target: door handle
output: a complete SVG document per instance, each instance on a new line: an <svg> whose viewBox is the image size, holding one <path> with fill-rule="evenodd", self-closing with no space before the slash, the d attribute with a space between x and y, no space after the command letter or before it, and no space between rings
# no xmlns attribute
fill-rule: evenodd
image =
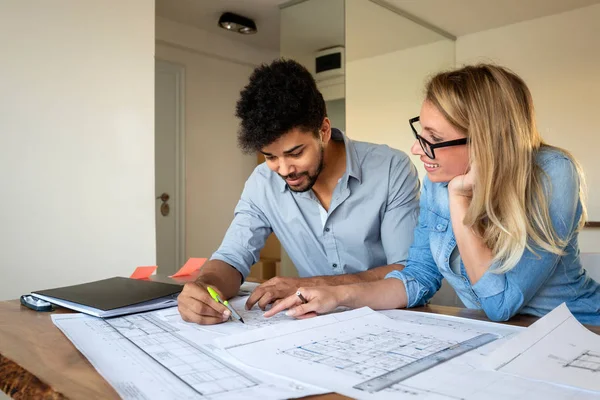
<svg viewBox="0 0 600 400"><path fill-rule="evenodd" d="M164 203L166 203L170 198L170 196L166 193L162 193L161 196L160 196L155 199L159 199Z"/></svg>
<svg viewBox="0 0 600 400"><path fill-rule="evenodd" d="M162 202L160 209L162 217L163 216L168 216L170 211L170 207L168 203L167 203L170 198L170 197L166 192L161 194L162 195L158 197L155 199L160 199Z"/></svg>

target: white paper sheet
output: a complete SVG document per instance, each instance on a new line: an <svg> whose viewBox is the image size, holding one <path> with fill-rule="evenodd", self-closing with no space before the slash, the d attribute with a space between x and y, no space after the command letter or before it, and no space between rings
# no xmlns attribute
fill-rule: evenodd
<svg viewBox="0 0 600 400"><path fill-rule="evenodd" d="M464 362L464 358L468 353L458 358L450 361L407 380L401 384L395 385L392 389L401 388L407 391L413 389L418 394L408 398L416 400L439 398L439 399L488 400L598 400L598 394L560 386L544 382L531 380L495 371L484 370ZM396 396L384 397L387 393L374 398L400 398Z"/></svg>
<svg viewBox="0 0 600 400"><path fill-rule="evenodd" d="M371 378L393 370L414 360L475 336L477 335L440 328L433 332L418 325L398 322L366 308L362 309L274 326L269 329L259 329L240 335L229 336L216 339L218 345L243 362L268 371L285 371L300 380L317 385L324 385L348 396L365 398L375 396L352 387ZM399 386L387 390L388 395L397 396L403 393L407 388Z"/></svg>
<svg viewBox="0 0 600 400"><path fill-rule="evenodd" d="M446 327L452 329L464 331L472 331L476 333L494 333L503 336L508 336L527 329L523 327L485 321L481 321L440 314L422 312L397 309L391 310L382 310L378 312L392 319L400 321L413 323L421 325L426 325L440 327Z"/></svg>
<svg viewBox="0 0 600 400"><path fill-rule="evenodd" d="M217 400L253 398L292 398L333 391L357 398L466 399L513 400L517 398L573 400L597 399L599 394L514 375L514 371L498 371L480 368L484 356L500 346L500 350L491 352L499 370L510 366L507 358L513 359L527 348L521 340L510 346L503 343L525 329L516 327L446 316L397 310L375 312L367 308L299 321L280 315L277 319L264 320L263 311L257 308L249 312L244 309L246 297L236 299L234 305L249 323L229 322L211 327L184 322L175 308L107 320L76 314L54 315L52 319L124 399L208 398ZM458 341L462 341L482 333L495 333L502 338L374 394L356 390L353 386L379 373ZM578 367L591 365L585 355L576 361ZM541 341L539 333L529 335L529 343ZM546 328L554 323L543 319Z"/></svg>
<svg viewBox="0 0 600 400"><path fill-rule="evenodd" d="M242 284L238 293L239 296L243 296L251 294L260 284L255 282L249 282L247 281Z"/></svg>
<svg viewBox="0 0 600 400"><path fill-rule="evenodd" d="M528 380L494 371L483 370L473 361L479 361L482 356L467 353L381 391L376 393L369 393L353 388L359 383L444 347L486 332L509 335L518 330L506 327L475 323L468 321L455 321L451 327L442 325L448 322L433 317L424 323L422 316L394 313L399 320L394 321L380 313L365 308L357 310L279 325L231 336L225 336L215 339L215 343L246 364L268 371L284 371L288 376L356 398L375 399L409 398L421 400L440 399L511 399L519 398L538 399L593 399L594 394L558 387L547 383Z"/></svg>
<svg viewBox="0 0 600 400"><path fill-rule="evenodd" d="M574 318L564 303L533 324L528 329L517 335L493 352L487 360L486 365L495 370L527 378L562 384L599 392L596 396L600 397L600 337L587 329Z"/></svg>
<svg viewBox="0 0 600 400"><path fill-rule="evenodd" d="M450 329L477 334L492 333L501 336L501 338L493 342L474 350L468 355L471 357L475 354L483 356L488 354L501 345L513 336L525 329L524 327L513 326L504 324L474 320L457 317L438 314L412 311L395 309L393 310L383 310L378 312L394 320L416 324L424 326L449 328Z"/></svg>
<svg viewBox="0 0 600 400"><path fill-rule="evenodd" d="M242 318L244 323L236 321L229 321L223 324L209 325L203 325L200 329L218 334L222 334L226 335L249 331L254 329L276 325L285 322L297 321L294 318L286 316L284 312L278 314L270 318L262 317L265 311L261 310L258 306L254 306L251 310L246 310L245 305L249 295L235 297L235 298L229 301L231 305Z"/></svg>
<svg viewBox="0 0 600 400"><path fill-rule="evenodd" d="M80 314L52 315L53 321L124 399L147 399L202 398L218 400L263 398L270 399L293 398L327 392L322 389L249 368L213 346L205 344L214 338L215 334L190 328L181 330L178 323L171 323L160 315L168 310L154 312L104 320ZM193 332L193 342L180 333L184 331Z"/></svg>

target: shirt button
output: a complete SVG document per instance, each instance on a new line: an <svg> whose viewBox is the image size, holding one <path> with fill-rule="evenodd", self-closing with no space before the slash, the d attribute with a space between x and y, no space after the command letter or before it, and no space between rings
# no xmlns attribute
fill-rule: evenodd
<svg viewBox="0 0 600 400"><path fill-rule="evenodd" d="M329 228L325 228L325 231L328 232L331 230Z"/></svg>
<svg viewBox="0 0 600 400"><path fill-rule="evenodd" d="M443 225L442 224L438 224L436 227L437 230L440 231L443 229Z"/></svg>
<svg viewBox="0 0 600 400"><path fill-rule="evenodd" d="M335 263L331 266L333 266L333 268L337 268L337 264Z"/></svg>

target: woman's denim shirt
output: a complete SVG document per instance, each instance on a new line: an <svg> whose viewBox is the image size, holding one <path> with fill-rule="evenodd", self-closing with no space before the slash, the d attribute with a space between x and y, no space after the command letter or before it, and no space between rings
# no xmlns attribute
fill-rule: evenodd
<svg viewBox="0 0 600 400"><path fill-rule="evenodd" d="M385 278L396 278L403 281L408 299L407 308L425 304L439 289L443 278L452 286L466 307L482 309L492 321L504 321L519 313L543 316L564 302L581 323L600 325L600 285L589 277L580 263L577 227L582 211L579 195L579 178L575 167L571 160L558 150L543 147L538 153L536 160L545 173L544 186L549 196L549 212L555 231L561 238L569 240L563 255L558 255L536 248L534 253L526 249L517 265L506 273L493 273L494 265L472 286L468 277L464 265L460 259L460 274L454 273L450 266L450 257L457 245L450 218L447 183L432 183L426 176L421 193L419 222L404 270L390 272Z"/></svg>

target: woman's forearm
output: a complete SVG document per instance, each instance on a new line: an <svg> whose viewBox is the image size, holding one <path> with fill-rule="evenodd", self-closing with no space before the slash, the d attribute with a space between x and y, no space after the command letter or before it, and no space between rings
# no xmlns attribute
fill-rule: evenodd
<svg viewBox="0 0 600 400"><path fill-rule="evenodd" d="M471 284L474 285L488 270L493 258L492 251L485 244L482 238L475 234L471 228L464 225L463 221L470 203L470 198L457 194L453 194L449 192L450 210L452 226L461 257Z"/></svg>
<svg viewBox="0 0 600 400"><path fill-rule="evenodd" d="M352 308L369 307L373 309L393 309L406 307L407 301L406 290L403 283L400 279L390 278L371 282L360 283L334 287L338 292L338 301L339 305Z"/></svg>

